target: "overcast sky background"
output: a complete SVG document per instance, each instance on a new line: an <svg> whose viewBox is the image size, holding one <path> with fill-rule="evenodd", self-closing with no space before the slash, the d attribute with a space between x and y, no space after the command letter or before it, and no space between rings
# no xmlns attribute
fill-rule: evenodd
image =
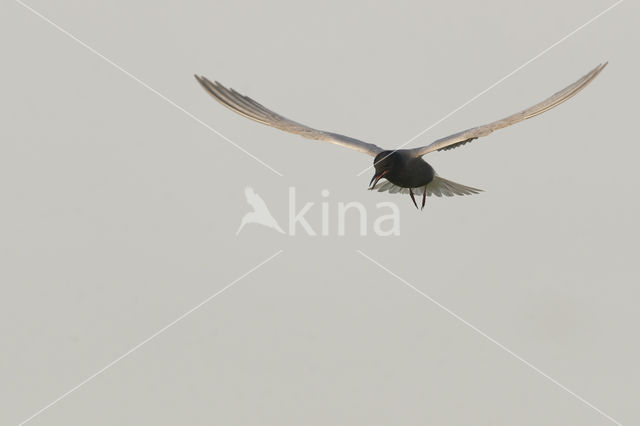
<svg viewBox="0 0 640 426"><path fill-rule="evenodd" d="M372 173L355 176L372 162L367 155L277 131L233 114L206 95L191 76L196 73L221 81L293 120L392 148L401 145L614 3L610 1L505 0L432 2L396 1L374 6L371 2L79 1L27 0L27 4L284 175L279 176L13 0L0 5L0 45L3 55L0 143L0 250L0 326L3 342L0 358L1 424L18 424L279 250L279 255L186 318L30 421L31 425L391 425L538 425L557 424L610 425L614 423L356 252L363 252L625 426L640 423L636 397L640 394L638 286L639 198L637 116L639 62L638 3L625 1L411 143L423 146L436 138L513 113L554 93L607 59L610 66L578 96L554 110L453 151L431 154L426 158L443 177L487 191L474 197L429 198L424 212L416 211L408 196L365 191ZM320 230L320 201L328 201L334 216L339 201L364 203L372 221L380 214L375 203L394 200L400 208L400 237L358 236L356 220L348 222L347 236L339 237L332 221L329 237L289 236L252 224L235 236L241 218L249 209L243 194L247 185L261 195L283 228L288 217L288 187L295 186L299 202L316 202L307 220Z"/></svg>

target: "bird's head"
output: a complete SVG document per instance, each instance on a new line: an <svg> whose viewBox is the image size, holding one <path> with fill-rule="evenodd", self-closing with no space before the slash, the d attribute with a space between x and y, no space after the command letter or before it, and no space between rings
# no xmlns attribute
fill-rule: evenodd
<svg viewBox="0 0 640 426"><path fill-rule="evenodd" d="M370 190L374 189L378 181L383 177L392 171L396 165L398 161L398 155L397 151L383 151L376 155L373 165L375 169L375 173L370 182Z"/></svg>

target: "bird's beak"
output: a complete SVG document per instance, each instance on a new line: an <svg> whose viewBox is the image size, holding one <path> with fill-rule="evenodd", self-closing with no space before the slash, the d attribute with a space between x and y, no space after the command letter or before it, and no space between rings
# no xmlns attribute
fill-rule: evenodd
<svg viewBox="0 0 640 426"><path fill-rule="evenodd" d="M369 190L373 190L375 187L377 183L387 172L387 170L383 170L383 171L375 173L370 182L370 185Z"/></svg>

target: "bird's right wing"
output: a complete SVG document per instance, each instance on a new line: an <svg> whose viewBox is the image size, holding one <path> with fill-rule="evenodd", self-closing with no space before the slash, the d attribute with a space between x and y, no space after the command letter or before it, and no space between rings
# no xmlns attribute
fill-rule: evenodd
<svg viewBox="0 0 640 426"><path fill-rule="evenodd" d="M531 107L502 119L487 124L462 131L438 140L426 146L409 150L416 156L421 156L431 152L452 149L472 141L480 137L486 136L494 131L517 123L545 112L559 105L577 94L591 82L603 70L607 63L599 65L577 81L543 101Z"/></svg>
<svg viewBox="0 0 640 426"><path fill-rule="evenodd" d="M217 101L235 112L260 123L308 138L332 143L356 150L375 157L383 149L376 145L364 142L347 136L315 129L296 122L286 118L268 109L252 99L224 86L216 81L212 83L206 77L194 76L204 89Z"/></svg>

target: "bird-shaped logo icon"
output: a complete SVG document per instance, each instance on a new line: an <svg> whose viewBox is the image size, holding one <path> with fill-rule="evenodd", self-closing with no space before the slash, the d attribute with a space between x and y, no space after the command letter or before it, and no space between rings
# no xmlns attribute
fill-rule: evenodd
<svg viewBox="0 0 640 426"><path fill-rule="evenodd" d="M271 213L262 197L255 192L252 187L245 187L245 195L247 202L253 209L253 211L247 213L242 217L240 225L236 233L238 236L246 224L259 224L275 230L284 235L284 232L279 225Z"/></svg>

